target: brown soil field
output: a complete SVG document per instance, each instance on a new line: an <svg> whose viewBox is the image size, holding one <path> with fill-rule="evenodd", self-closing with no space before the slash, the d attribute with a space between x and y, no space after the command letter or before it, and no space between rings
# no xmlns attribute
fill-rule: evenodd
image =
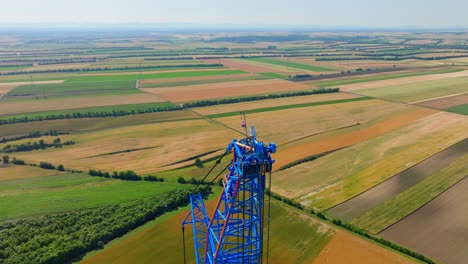
<svg viewBox="0 0 468 264"><path fill-rule="evenodd" d="M35 167L29 166L25 166L9 165L1 164L0 167L0 182L6 180L10 180L26 178L42 177L47 176L56 175L60 173L61 172L50 170L46 170Z"/></svg>
<svg viewBox="0 0 468 264"><path fill-rule="evenodd" d="M460 94L462 95L457 95L453 96L453 95L431 100L426 101L417 103L417 105L425 107L427 107L439 109L444 109L459 105L468 103L468 94Z"/></svg>
<svg viewBox="0 0 468 264"><path fill-rule="evenodd" d="M195 108L194 110L198 113L205 115L209 115L230 112L239 111L243 111L261 108L265 108L279 106L299 104L327 101L347 99L361 97L360 95L348 93L333 93L331 94L320 94L314 95L293 97L265 100L254 102L245 102L234 104Z"/></svg>
<svg viewBox="0 0 468 264"><path fill-rule="evenodd" d="M345 231L337 230L332 239L319 255L312 263L313 264L371 264L404 264L417 263L409 259L366 240L359 238Z"/></svg>
<svg viewBox="0 0 468 264"><path fill-rule="evenodd" d="M135 104L157 102L164 102L164 100L152 94L138 93L140 94L117 95L105 96L83 97L46 100L33 100L24 102L18 101L10 102L6 101L0 103L0 115L5 115L23 113L27 113L45 111L56 110L73 109L89 107L118 105Z"/></svg>
<svg viewBox="0 0 468 264"><path fill-rule="evenodd" d="M310 156L338 149L362 142L369 139L411 123L417 120L435 113L435 111L427 109L417 109L411 112L402 114L382 121L370 126L351 132L326 138L319 140L290 147L286 146L284 148L280 148L274 156L278 161L275 165L276 169L300 159Z"/></svg>
<svg viewBox="0 0 468 264"><path fill-rule="evenodd" d="M418 82L443 79L450 78L464 77L468 76L468 70L464 70L466 71L454 72L456 73L437 74L418 76L407 77L387 80L383 80L368 82L352 84L344 85L340 86L341 91L350 91L363 89L384 87L389 86L399 85L411 83Z"/></svg>
<svg viewBox="0 0 468 264"><path fill-rule="evenodd" d="M278 79L269 79L265 80L259 80L239 81L220 83L214 83L165 88L166 87L141 89L142 90L156 95L171 102L181 102L202 100L218 98L235 97L259 94L265 94L279 92L306 90L314 89L310 86L305 84L291 82Z"/></svg>
<svg viewBox="0 0 468 264"><path fill-rule="evenodd" d="M379 235L391 241L394 241L409 248L445 263L458 264L465 264L468 258L468 237L467 233L468 225L467 218L468 220L468 177L467 177L433 200L417 210L413 213L382 232Z"/></svg>
<svg viewBox="0 0 468 264"><path fill-rule="evenodd" d="M468 152L468 139L465 139L450 147L438 153L408 169L394 176L388 180L345 202L330 209L329 211L334 217L347 220L348 221L359 216L390 199L420 182L459 158Z"/></svg>
<svg viewBox="0 0 468 264"><path fill-rule="evenodd" d="M232 79L233 77L234 76L226 75L221 75L219 76L205 76L191 77L173 78L169 78L144 80L140 81L140 84L144 85L147 84L152 84L169 83L186 82L193 81L214 80ZM235 77L243 78L244 77L250 77L257 76L254 74L249 73L245 74L236 74Z"/></svg>
<svg viewBox="0 0 468 264"><path fill-rule="evenodd" d="M208 63L221 63L225 66L231 68L240 70L253 73L270 72L274 71L274 70L270 68L252 64L247 61L248 60L234 59L206 59L208 60L204 60Z"/></svg>
<svg viewBox="0 0 468 264"><path fill-rule="evenodd" d="M184 119L191 119L200 118L200 116L193 112L184 110L185 111L161 112L136 115L131 115L119 117L91 118L74 119L52 120L37 122L20 123L0 126L0 138L24 135L32 132L53 130L69 132L80 132L91 131L110 128L129 126L152 123L165 122Z"/></svg>
<svg viewBox="0 0 468 264"><path fill-rule="evenodd" d="M84 133L63 136L63 140L73 140L77 144L59 149L54 148L41 151L17 153L17 157L29 162L37 163L44 159L55 164L63 164L65 167L84 170L91 168L105 171L122 170L133 170L139 173L147 173L161 171L163 166L172 161L180 160L213 150L223 148L234 138L240 134L218 124L209 122L203 119L190 120L156 123L106 129Z"/></svg>

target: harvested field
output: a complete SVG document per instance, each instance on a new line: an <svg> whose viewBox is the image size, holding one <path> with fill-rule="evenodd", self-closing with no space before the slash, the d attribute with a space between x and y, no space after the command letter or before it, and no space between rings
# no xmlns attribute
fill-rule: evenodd
<svg viewBox="0 0 468 264"><path fill-rule="evenodd" d="M449 95L464 93L468 92L468 87L465 85L468 81L468 77L449 78L427 81L418 82L406 84L388 86L379 88L374 88L358 90L357 93L373 97L379 97L391 100L395 100L409 103L416 102L427 99L436 98Z"/></svg>
<svg viewBox="0 0 468 264"><path fill-rule="evenodd" d="M20 123L7 125L2 125L0 131L0 138L25 135L32 132L53 130L69 132L78 132L91 131L103 129L137 125L142 124L165 122L177 120L192 119L200 118L200 116L190 111L182 110L184 111L160 112L118 117L92 118L71 119L53 120L47 120L39 122Z"/></svg>
<svg viewBox="0 0 468 264"><path fill-rule="evenodd" d="M202 107L193 109L195 111L203 115L209 115L225 113L239 111L244 111L261 108L299 104L328 101L355 98L361 97L359 95L347 93L332 93L330 94L320 94L305 96L290 97L258 101L254 102L245 102L233 104L225 105L218 105L206 107Z"/></svg>
<svg viewBox="0 0 468 264"><path fill-rule="evenodd" d="M420 109L412 112L403 114L383 121L373 125L351 132L312 142L301 145L290 147L286 146L284 150L279 151L275 156L279 161L276 165L279 168L283 166L306 157L339 149L359 143L393 130L409 124L421 118L425 117L434 113L433 111L428 111Z"/></svg>
<svg viewBox="0 0 468 264"><path fill-rule="evenodd" d="M0 175L0 182L8 180L28 178L41 177L59 174L59 172L51 170L46 170L35 167L29 166L8 165L2 164L0 167L1 174Z"/></svg>
<svg viewBox="0 0 468 264"><path fill-rule="evenodd" d="M137 104L155 102L163 102L164 100L152 94L140 93L135 94L101 96L87 97L65 98L58 100L49 100L37 99L39 100L4 102L0 103L0 115L5 115L36 112L56 110L73 109L101 106L123 105L132 104Z"/></svg>
<svg viewBox="0 0 468 264"><path fill-rule="evenodd" d="M177 121L153 124L148 124L109 129L74 135L70 135L70 139L77 143L62 149L53 149L24 153L17 153L19 158L29 162L33 161L37 163L47 154L48 161L57 164L62 164L66 167L85 170L92 168L106 171L121 170L133 170L139 173L146 173L160 171L162 166L168 164L168 161L178 161L202 153L222 148L231 140L240 134L217 124L200 119L198 120L188 120L181 122ZM141 149L137 151L127 151L131 149ZM114 155L106 155L111 153L119 153ZM188 140L194 144L187 144Z"/></svg>
<svg viewBox="0 0 468 264"><path fill-rule="evenodd" d="M379 235L387 239L398 243L440 261L444 263L459 264L465 264L468 257L468 237L467 233L468 205L468 178L466 178L454 186L404 219L379 234Z"/></svg>
<svg viewBox="0 0 468 264"><path fill-rule="evenodd" d="M311 264L337 264L341 263L352 264L403 264L418 263L391 251L383 248L373 243L357 237L345 231L337 230L330 242L325 247L318 256Z"/></svg>
<svg viewBox="0 0 468 264"><path fill-rule="evenodd" d="M221 63L225 66L234 69L236 69L252 73L270 72L272 69L268 67L264 67L257 65L252 64L245 60L239 59L207 59L209 60L204 60L208 63Z"/></svg>
<svg viewBox="0 0 468 264"><path fill-rule="evenodd" d="M329 210L330 214L337 218L344 219L348 221L361 215L377 206L382 204L402 192L410 188L448 165L467 153L468 153L468 139L465 139L450 147L436 154L425 160L385 181L371 189Z"/></svg>
<svg viewBox="0 0 468 264"><path fill-rule="evenodd" d="M173 79L156 79L142 80L141 79L140 84L147 87L152 85L153 84L173 83L197 81L214 80L218 80L229 79L233 77L231 76L201 76L199 77L185 77ZM251 77L255 76L257 75L251 73L248 73L244 74L240 74L236 75L236 78Z"/></svg>
<svg viewBox="0 0 468 264"><path fill-rule="evenodd" d="M464 77L468 77L468 70L456 72L451 73L435 74L430 74L419 76L415 76L386 80L380 80L361 83L344 85L340 85L340 89L344 91L351 91L365 89L373 88L377 88L407 84L410 84L420 82L437 80L453 78Z"/></svg>
<svg viewBox="0 0 468 264"><path fill-rule="evenodd" d="M311 86L299 83L296 83L278 79L270 79L268 80L258 80L240 81L220 83L193 85L169 88L154 88L140 89L146 92L152 93L162 98L172 102L182 102L202 100L218 98L235 97L259 94L265 94L279 92L306 90L314 89Z"/></svg>
<svg viewBox="0 0 468 264"><path fill-rule="evenodd" d="M314 134L321 133L348 126L353 126L360 122L367 122L399 110L406 110L407 108L400 105L396 105L392 103L383 103L377 100L367 100L354 102L289 109L271 112L266 112L251 114L248 117L248 123L256 126L258 137L267 142L272 141L280 145L278 151L281 153L284 144L290 142L309 137ZM240 129L239 116L232 116L228 117L218 118L216 120L235 129ZM275 122L270 121L273 114ZM280 164L275 164L275 168L279 168ZM281 155L279 153L274 156Z"/></svg>
<svg viewBox="0 0 468 264"><path fill-rule="evenodd" d="M303 204L312 206L320 210L325 210L349 199L365 191L404 170L465 138L468 127L468 123L464 117L447 113L438 113L427 117L419 116L420 120L411 124L389 132L347 148L322 157L314 161L301 164L291 168L276 173L274 180L275 191L290 198L298 198Z"/></svg>

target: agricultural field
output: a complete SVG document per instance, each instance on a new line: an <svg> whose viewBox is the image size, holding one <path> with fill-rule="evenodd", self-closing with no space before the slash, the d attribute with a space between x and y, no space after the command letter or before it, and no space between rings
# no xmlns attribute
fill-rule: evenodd
<svg viewBox="0 0 468 264"><path fill-rule="evenodd" d="M0 201L0 207L2 212L0 220L12 219L42 214L47 214L82 208L92 208L139 199L168 191L178 187L182 189L182 186L170 183L131 182L127 182L99 177L92 177L88 175L72 173L66 173L51 176L37 177L26 179L4 180L0 189L1 196ZM28 208L27 212L23 208Z"/></svg>
<svg viewBox="0 0 468 264"><path fill-rule="evenodd" d="M269 259L270 263L283 263L287 262L300 263L327 263L328 259L344 260L343 252L352 252L358 256L365 254L367 259L377 259L383 263L416 263L412 260L408 259L386 250L361 238L356 237L341 230L337 230L317 220L279 202L273 200L271 212L273 220L270 226L272 235L270 241L270 254ZM166 239L181 232L179 224L189 211L185 209L169 215L154 222L133 233L100 251L89 254L80 263L84 264L91 263L127 263L129 259L136 260L140 263L150 263L155 259L164 259L163 263L179 263L183 258L183 251L179 247L182 243L181 235L174 239ZM194 259L193 246L188 245L186 255L188 263ZM361 263L359 258L354 258L346 263ZM208 208L212 207L214 201L208 201ZM184 236L188 237L192 234L188 229ZM172 252L173 248L179 248L176 252ZM161 245L155 248L150 245ZM139 245L144 241L144 246ZM309 234L304 236L299 234Z"/></svg>
<svg viewBox="0 0 468 264"><path fill-rule="evenodd" d="M336 71L333 69L311 65L312 64L307 64L299 63L281 59L269 58L252 58L251 61L258 62L264 64L270 64L279 66L284 67L287 69L291 68L297 71L298 70L304 70L314 72L321 72Z"/></svg>
<svg viewBox="0 0 468 264"><path fill-rule="evenodd" d="M326 210L359 194L413 165L416 164L466 137L466 129L468 125L463 117L445 113L440 113L429 116L410 124L363 142L327 155L311 162L307 162L282 171L276 174L273 183L276 187L276 191L288 197L297 199L306 205L311 206L319 210Z"/></svg>
<svg viewBox="0 0 468 264"><path fill-rule="evenodd" d="M458 183L423 206L401 221L397 223L380 233L381 236L416 250L434 258L444 263L451 263L458 264L465 263L468 257L466 249L467 241L464 233L466 229L467 203L464 202L467 198L466 188L468 187L468 181L465 173L465 178ZM405 230L411 230L411 233L405 232ZM430 227L431 233L427 232ZM425 244L420 242L425 240ZM467 159L463 160L466 164ZM466 172L466 165L464 171Z"/></svg>
<svg viewBox="0 0 468 264"><path fill-rule="evenodd" d="M177 161L206 152L223 148L233 138L240 136L240 133L229 129L216 123L200 119L198 120L176 121L169 122L146 124L98 130L74 135L64 135L62 140L73 140L76 144L62 148L28 152L19 152L16 156L28 162L33 162L37 163L46 157L50 160L68 167L84 170L91 168L107 171L118 170L133 170L139 173L150 173L163 170L164 166ZM188 139L194 144L185 144Z"/></svg>
<svg viewBox="0 0 468 264"><path fill-rule="evenodd" d="M236 97L261 94L265 94L282 92L295 91L310 90L314 88L304 84L290 82L278 79L272 79L268 80L236 81L228 82L207 84L182 86L174 88L167 88L163 87L159 88L148 88L140 89L146 92L154 94L159 97L172 102L182 102L202 100L230 97Z"/></svg>
<svg viewBox="0 0 468 264"><path fill-rule="evenodd" d="M4 101L0 106L0 116L7 115L26 113L51 111L55 110L74 109L86 108L102 106L110 106L135 104L154 103L163 102L164 100L154 95L149 95L145 93L136 93L132 94L118 95L92 96L80 96L68 98L61 98L58 100L51 100L47 98L39 98L35 100L15 101L10 101L6 99Z"/></svg>
<svg viewBox="0 0 468 264"><path fill-rule="evenodd" d="M138 31L100 34L95 32L46 35L0 33L0 230L0 263L53 263L181 263L183 259L180 224L188 212L189 192L208 174L204 183L214 181L211 186L203 184L198 187L211 211L223 185L215 175L223 175L233 156L224 149L233 140L245 137L240 113L246 114L246 127L255 126L259 141L277 143L272 176L272 215L269 259L271 263L381 263L385 264L432 263L427 257L443 263L465 263L468 241L463 238L467 207L457 199L465 199L462 189L466 189L468 112L467 103L468 64L465 44L468 35L460 33L358 32L314 32L276 33L270 32L154 33ZM187 256L190 264L194 256L191 229L186 228ZM434 230L434 237L424 230Z"/></svg>
<svg viewBox="0 0 468 264"><path fill-rule="evenodd" d="M417 103L418 101L436 98L439 97L464 93L468 92L468 88L465 86L468 79L468 77L460 77L458 78L454 78L438 80L424 81L399 85L391 85L377 88L363 89L356 91L357 93L368 96L382 98L409 103Z"/></svg>
<svg viewBox="0 0 468 264"><path fill-rule="evenodd" d="M348 220L358 218L365 213L384 203L422 181L433 174L438 173L440 170L449 165L463 156L468 148L468 139L465 139L417 164L395 175L388 180L361 194L341 204L332 208L328 212L337 218ZM366 214L367 222L360 220L356 220L357 225L363 228L371 229L375 232L372 226L379 221L376 214Z"/></svg>

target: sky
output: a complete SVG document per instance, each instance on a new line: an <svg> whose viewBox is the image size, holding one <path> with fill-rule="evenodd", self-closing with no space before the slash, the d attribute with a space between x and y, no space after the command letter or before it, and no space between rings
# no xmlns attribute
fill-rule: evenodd
<svg viewBox="0 0 468 264"><path fill-rule="evenodd" d="M51 24L55 25L74 24L116 24L139 23L151 24L168 23L202 24L217 25L224 24L287 25L303 25L333 27L360 27L383 28L413 27L424 28L468 28L468 1L464 0L351 0L238 0L0 0L0 26L5 26L17 24Z"/></svg>

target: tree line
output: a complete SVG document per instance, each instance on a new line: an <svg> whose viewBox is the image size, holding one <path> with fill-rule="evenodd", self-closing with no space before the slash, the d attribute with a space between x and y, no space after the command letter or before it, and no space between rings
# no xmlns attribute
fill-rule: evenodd
<svg viewBox="0 0 468 264"><path fill-rule="evenodd" d="M13 117L6 119L0 119L0 125L31 122L48 120L69 119L91 118L112 117L116 117L130 115L159 112L170 111L182 110L181 106L174 105L152 107L144 109L120 110L93 112L86 112L82 113L78 112L77 113L57 114L49 114L42 116L31 116L17 117Z"/></svg>
<svg viewBox="0 0 468 264"><path fill-rule="evenodd" d="M66 263L92 250L101 248L110 241L170 211L176 210L179 206L186 206L189 202L190 190L174 190L165 194L118 205L114 205L93 209L86 209L74 210L69 212L4 222L0 224L0 260L6 264L36 263L41 264L51 264ZM203 186L198 189L203 196L207 197L211 191L210 186Z"/></svg>
<svg viewBox="0 0 468 264"><path fill-rule="evenodd" d="M26 135L14 137L6 138L5 137L0 140L0 143L5 143L13 141L15 141L28 138L37 138L43 136L56 136L66 134L71 134L67 132L59 132L55 130L48 130L50 131L43 132L39 131L31 132Z"/></svg>
<svg viewBox="0 0 468 264"><path fill-rule="evenodd" d="M227 104L231 104L235 103L252 101L273 99L298 96L303 96L315 94L334 93L339 92L339 88L321 88L319 89L313 90L284 93L271 94L263 95L255 95L243 97L227 98L220 99L216 100L203 100L191 102L184 103L183 106L185 108L189 108L209 106L216 105Z"/></svg>
<svg viewBox="0 0 468 264"><path fill-rule="evenodd" d="M11 164L23 166L23 165L27 165L35 167L39 167L43 169L65 171L65 167L61 164L60 164L56 166L49 162L44 161L40 161L40 163L39 164L31 163L27 164L24 160L18 159L14 156L11 160L9 155L5 155L3 157L2 155L2 160L3 164ZM71 170L70 170L72 173L77 171Z"/></svg>
<svg viewBox="0 0 468 264"><path fill-rule="evenodd" d="M55 147L56 148L60 148L67 145L71 145L75 144L75 142L70 140L64 142L63 143L59 137L54 139L52 143L47 143L43 140L36 141L19 144L8 144L1 149L2 154L3 153L7 153L24 152L36 150L43 150L47 148Z"/></svg>

